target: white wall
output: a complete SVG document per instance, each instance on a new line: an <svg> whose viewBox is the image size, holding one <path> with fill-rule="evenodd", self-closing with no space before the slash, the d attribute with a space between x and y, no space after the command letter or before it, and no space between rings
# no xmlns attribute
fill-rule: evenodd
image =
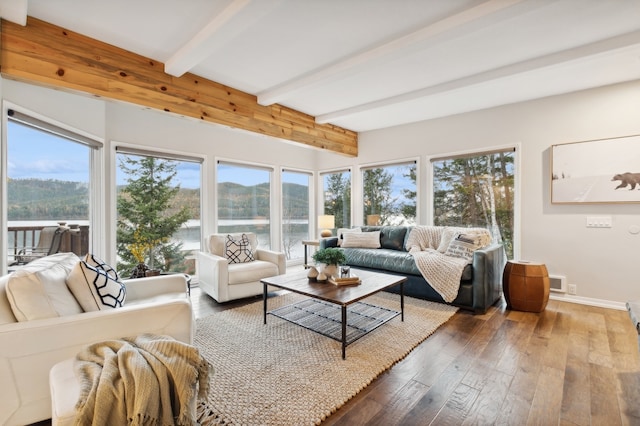
<svg viewBox="0 0 640 426"><path fill-rule="evenodd" d="M640 81L553 97L382 130L361 133L359 139L359 156L355 160L324 153L320 155L320 164L365 164L401 157L422 156L422 183L427 179L425 171L428 156L519 143L521 147L521 225L520 258L545 263L550 273L566 275L569 283L577 285L577 297L564 297L579 302L619 307L627 300L640 298L640 235L633 235L628 231L631 226L640 224L640 204L551 205L550 198L549 150L551 145L572 142L640 134ZM613 217L613 227L609 229L585 228L586 215L605 215ZM421 204L420 223L426 223L427 183L420 188Z"/></svg>

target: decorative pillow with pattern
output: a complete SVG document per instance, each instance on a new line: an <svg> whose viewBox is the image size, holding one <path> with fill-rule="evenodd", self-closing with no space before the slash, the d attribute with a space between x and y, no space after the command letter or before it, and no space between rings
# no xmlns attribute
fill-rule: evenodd
<svg viewBox="0 0 640 426"><path fill-rule="evenodd" d="M114 269L109 265L91 253L87 253L83 260L90 266L103 271L112 278L119 282L120 278L115 269Z"/></svg>
<svg viewBox="0 0 640 426"><path fill-rule="evenodd" d="M226 236L225 249L225 256L228 260L230 264L243 263L247 263L255 260L250 241L246 234L242 234L241 239L236 239L229 235Z"/></svg>
<svg viewBox="0 0 640 426"><path fill-rule="evenodd" d="M120 280L113 277L106 271L115 271L107 265L99 269L91 265L87 262L83 260L78 263L73 269L66 280L67 285L85 312L117 308L123 306L126 298L126 287Z"/></svg>
<svg viewBox="0 0 640 426"><path fill-rule="evenodd" d="M472 260L474 251L482 247L481 239L480 236L472 234L466 234L460 233L452 240L444 254L453 257L462 258L468 261Z"/></svg>

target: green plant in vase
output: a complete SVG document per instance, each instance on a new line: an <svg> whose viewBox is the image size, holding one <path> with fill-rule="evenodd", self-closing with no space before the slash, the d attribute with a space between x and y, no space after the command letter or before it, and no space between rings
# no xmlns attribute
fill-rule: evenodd
<svg viewBox="0 0 640 426"><path fill-rule="evenodd" d="M325 265L321 272L328 277L338 275L338 266L346 262L346 258L342 250L338 248L331 247L322 249L315 252L312 257L316 263Z"/></svg>

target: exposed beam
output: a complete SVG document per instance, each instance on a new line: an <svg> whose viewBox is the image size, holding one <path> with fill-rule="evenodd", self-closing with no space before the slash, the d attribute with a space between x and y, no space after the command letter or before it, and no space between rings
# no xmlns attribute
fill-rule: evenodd
<svg viewBox="0 0 640 426"><path fill-rule="evenodd" d="M391 61L395 55L404 55L409 51L423 45L428 42L434 43L453 38L462 33L470 31L472 25L481 25L484 19L502 20L529 9L540 7L543 3L520 0L490 0L443 19L411 33L373 47L365 51L281 84L258 94L258 103L262 105L269 105L284 101L301 90L307 89L337 75L351 75L357 73L362 66L371 66L377 61Z"/></svg>
<svg viewBox="0 0 640 426"><path fill-rule="evenodd" d="M233 17L244 9L252 0L234 0L219 14L217 15L190 40L170 58L165 63L165 72L174 76L179 77L188 71L211 54L211 50L206 46L208 41L216 35Z"/></svg>
<svg viewBox="0 0 640 426"><path fill-rule="evenodd" d="M317 123L324 123L341 119L368 111L439 94L489 82L495 80L564 64L570 62L617 50L624 49L640 45L640 30L570 49L511 64L472 75L403 94L382 99L322 115L316 117Z"/></svg>
<svg viewBox="0 0 640 426"><path fill-rule="evenodd" d="M164 73L164 64L87 37L34 18L29 17L25 27L2 20L0 55L0 68L3 77L47 86L72 90L139 105L300 143L305 145L351 156L358 155L357 133L334 125L316 123L314 117L280 105L264 106L259 105L255 96L222 85L189 73L181 77L174 77Z"/></svg>

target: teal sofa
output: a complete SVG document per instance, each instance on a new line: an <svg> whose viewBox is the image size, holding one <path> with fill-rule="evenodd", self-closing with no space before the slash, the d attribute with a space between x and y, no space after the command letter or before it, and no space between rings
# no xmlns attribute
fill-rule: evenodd
<svg viewBox="0 0 640 426"><path fill-rule="evenodd" d="M404 284L404 293L408 296L445 303L441 295L433 289L423 277L417 267L412 254L407 251L406 243L413 226L361 226L362 232L380 231L380 248L341 248L346 258L346 264L355 268L381 272L388 272L406 276L407 280ZM482 314L502 296L502 276L505 263L503 248L501 244L493 244L487 247L476 250L471 261L465 268L462 275L458 295L450 304ZM338 247L338 237L320 239L320 248ZM399 293L399 287L393 287L389 291ZM446 227L435 227L444 230Z"/></svg>

